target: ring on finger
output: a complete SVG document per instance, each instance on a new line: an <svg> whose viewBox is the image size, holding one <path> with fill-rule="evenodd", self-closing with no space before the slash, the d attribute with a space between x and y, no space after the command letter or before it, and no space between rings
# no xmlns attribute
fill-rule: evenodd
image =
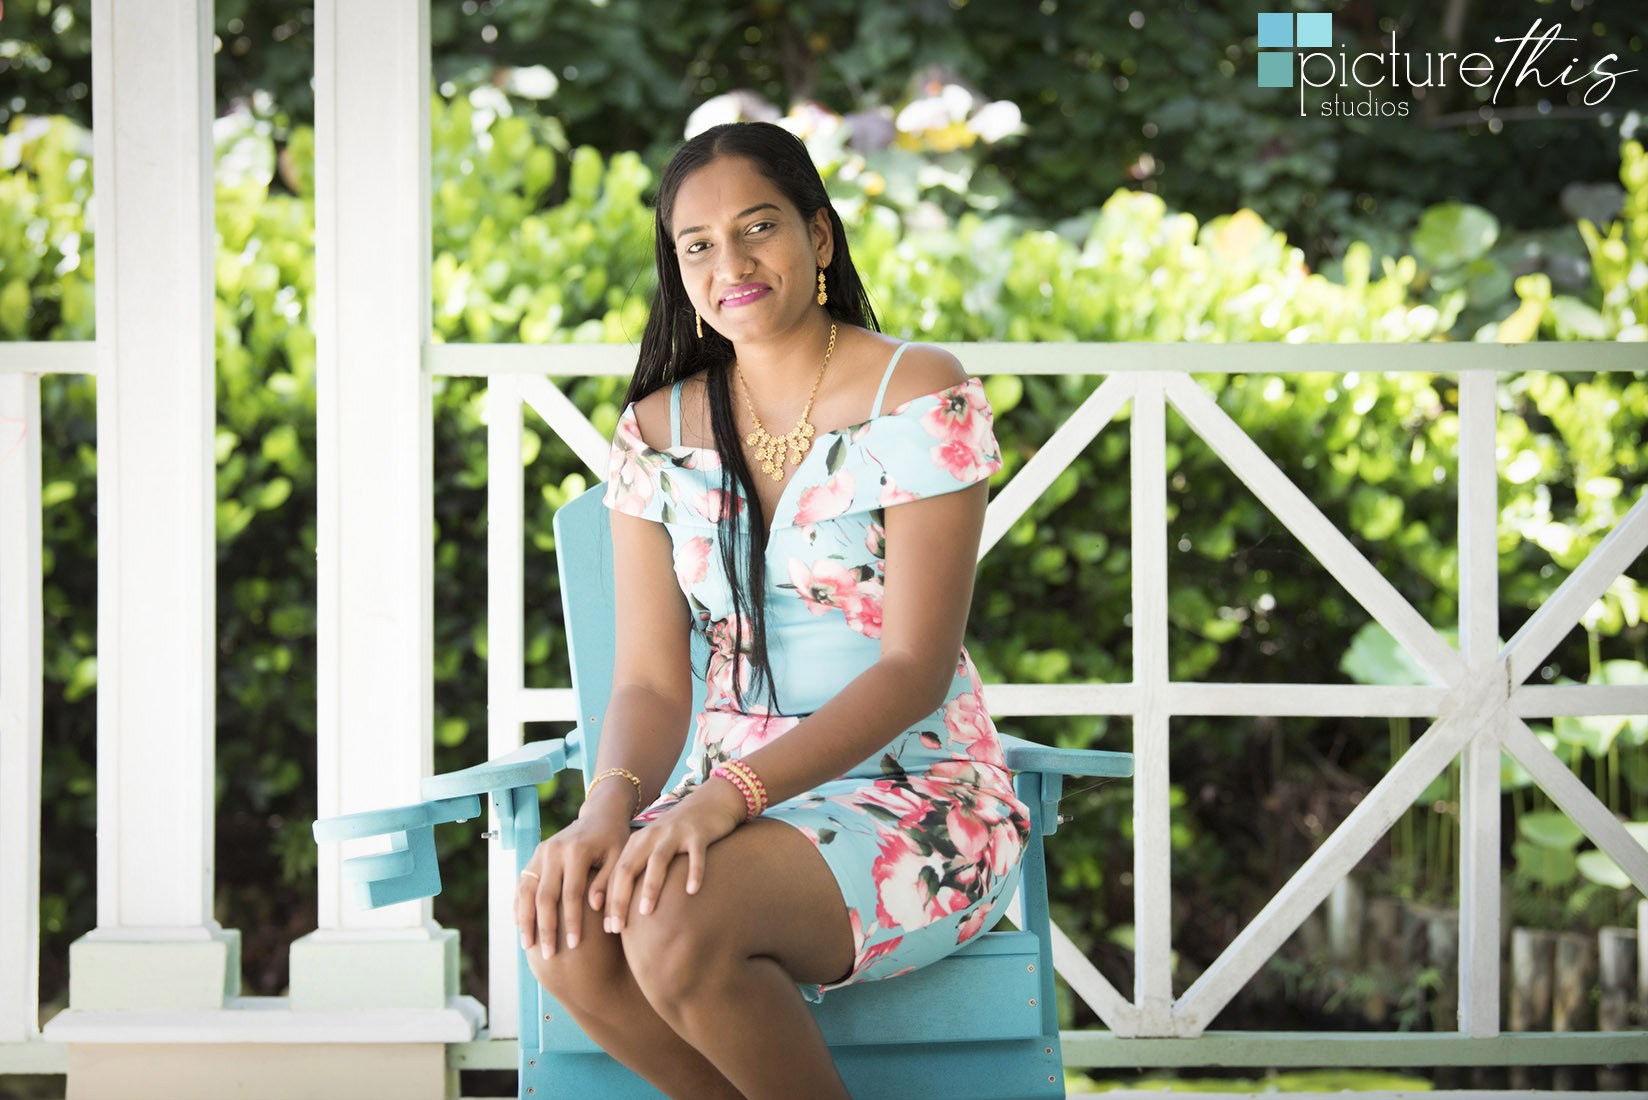
<svg viewBox="0 0 1648 1100"><path fill-rule="evenodd" d="M540 879L540 875L528 869L520 872L521 877L530 876L535 879Z"/></svg>

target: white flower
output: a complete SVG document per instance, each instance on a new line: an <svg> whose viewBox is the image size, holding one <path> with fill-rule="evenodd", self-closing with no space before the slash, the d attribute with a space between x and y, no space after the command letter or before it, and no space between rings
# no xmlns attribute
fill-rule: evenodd
<svg viewBox="0 0 1648 1100"><path fill-rule="evenodd" d="M690 115L685 128L684 138L689 139L716 125L740 121L761 121L778 122L782 115L772 104L754 92L739 89L713 97L698 106Z"/></svg>
<svg viewBox="0 0 1648 1100"><path fill-rule="evenodd" d="M997 100L986 104L967 123L969 129L985 142L992 143L1023 130L1021 111L1013 101Z"/></svg>

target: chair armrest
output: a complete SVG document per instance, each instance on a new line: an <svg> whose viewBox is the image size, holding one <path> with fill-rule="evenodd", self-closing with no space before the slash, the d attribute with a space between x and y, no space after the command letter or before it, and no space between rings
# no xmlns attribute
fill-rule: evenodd
<svg viewBox="0 0 1648 1100"><path fill-rule="evenodd" d="M462 822L481 815L479 799L470 796L360 812L314 821L312 832L317 843L334 843L371 836L394 834L451 822Z"/></svg>
<svg viewBox="0 0 1648 1100"><path fill-rule="evenodd" d="M1059 824L1058 804L1062 795L1064 775L1098 777L1130 777L1133 773L1133 758L1131 753L1110 751L1066 749L1040 745L1008 735L1000 735L1007 764L1012 771L1040 773L1041 831L1043 836L1053 835Z"/></svg>
<svg viewBox="0 0 1648 1100"><path fill-rule="evenodd" d="M454 772L431 776L422 780L421 793L427 799L444 799L486 794L495 791L535 785L546 781L567 767L567 748L565 738L530 743L515 751L482 764Z"/></svg>
<svg viewBox="0 0 1648 1100"><path fill-rule="evenodd" d="M1127 752L1067 749L1041 745L1008 735L1000 735L1007 766L1014 771L1035 771L1053 774L1101 777L1129 777L1133 775L1133 756Z"/></svg>
<svg viewBox="0 0 1648 1100"><path fill-rule="evenodd" d="M441 887L433 840L433 827L437 824L466 821L482 814L480 798L473 795L390 808L360 812L316 821L311 830L317 843L329 843L387 834L390 844L389 851L346 859L342 865L342 877L355 885L358 906L368 909L438 894Z"/></svg>
<svg viewBox="0 0 1648 1100"><path fill-rule="evenodd" d="M519 799L532 799L528 819L537 828L536 787L567 766L567 745L563 739L532 743L487 763L456 772L426 778L421 785L423 803L344 815L316 821L311 829L318 844L383 835L389 838L390 850L343 861L343 878L355 885L358 905L367 909L437 894L441 887L433 840L434 825L468 820L483 814L481 795L487 797L495 814L502 848L512 849L516 846ZM538 838L522 836L536 845Z"/></svg>

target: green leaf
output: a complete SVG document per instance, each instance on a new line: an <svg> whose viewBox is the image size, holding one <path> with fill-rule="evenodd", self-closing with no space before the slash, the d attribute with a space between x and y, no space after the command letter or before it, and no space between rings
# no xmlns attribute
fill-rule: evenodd
<svg viewBox="0 0 1648 1100"><path fill-rule="evenodd" d="M297 452L299 439L296 428L291 424L280 424L265 434L262 441L261 450L264 457L271 462L283 465Z"/></svg>
<svg viewBox="0 0 1648 1100"><path fill-rule="evenodd" d="M284 477L277 477L265 484L259 494L257 506L259 510L267 511L279 508L290 497L292 489L292 482Z"/></svg>
<svg viewBox="0 0 1648 1100"><path fill-rule="evenodd" d="M454 716L445 718L436 727L436 739L438 744L448 747L452 747L462 744L466 738L468 731L468 722L461 717Z"/></svg>
<svg viewBox="0 0 1648 1100"><path fill-rule="evenodd" d="M1520 840L1513 845L1513 852L1516 863L1515 874L1521 880L1552 888L1560 888L1570 883L1577 874L1577 864L1575 856L1571 850L1546 847Z"/></svg>
<svg viewBox="0 0 1648 1100"><path fill-rule="evenodd" d="M1518 823L1518 834L1529 842L1546 848L1572 850L1580 843L1584 835L1581 829L1560 811L1541 811L1522 815Z"/></svg>
<svg viewBox="0 0 1648 1100"><path fill-rule="evenodd" d="M1378 622L1370 622L1358 630L1339 664L1340 669L1358 683L1372 685L1408 685L1429 683L1432 677Z"/></svg>
<svg viewBox="0 0 1648 1100"><path fill-rule="evenodd" d="M87 656L77 660L70 678L65 687L63 697L66 702L74 702L95 690L97 683L97 660L95 656Z"/></svg>
<svg viewBox="0 0 1648 1100"><path fill-rule="evenodd" d="M1627 716L1617 715L1588 715L1584 716L1558 716L1553 718L1553 727L1559 741L1563 744L1582 747L1588 755L1598 758L1605 756L1613 742L1626 726Z"/></svg>
<svg viewBox="0 0 1648 1100"><path fill-rule="evenodd" d="M22 339L26 337L32 296L28 282L21 278L12 278L0 291L0 326L10 339Z"/></svg>
<svg viewBox="0 0 1648 1100"><path fill-rule="evenodd" d="M1608 854L1600 850L1589 850L1578 854L1577 863L1579 872L1591 882L1620 889L1628 889L1634 885L1624 871ZM1648 849L1648 820L1625 823L1624 828L1637 843Z"/></svg>
<svg viewBox="0 0 1648 1100"><path fill-rule="evenodd" d="M995 416L999 416L1019 405L1023 395L1023 382L1017 375L994 375L985 380L984 386L986 398Z"/></svg>
<svg viewBox="0 0 1648 1100"><path fill-rule="evenodd" d="M42 510L48 509L58 504L74 499L78 490L74 482L62 480L55 480L43 485L41 492L41 506Z"/></svg>
<svg viewBox="0 0 1648 1100"><path fill-rule="evenodd" d="M1602 315L1581 300L1565 295L1556 295L1548 304L1547 308L1558 324L1558 335L1564 339L1593 340L1606 340L1610 338L1607 322Z"/></svg>
<svg viewBox="0 0 1648 1100"><path fill-rule="evenodd" d="M1483 255L1496 242L1499 232L1499 221L1486 210L1470 204L1451 202L1430 206L1423 214L1412 238L1413 249L1421 261L1432 267L1452 267L1462 265Z"/></svg>

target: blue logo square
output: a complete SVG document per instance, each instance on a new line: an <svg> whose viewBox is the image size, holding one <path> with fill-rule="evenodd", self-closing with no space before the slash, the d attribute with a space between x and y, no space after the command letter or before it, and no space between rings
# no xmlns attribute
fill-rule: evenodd
<svg viewBox="0 0 1648 1100"><path fill-rule="evenodd" d="M1293 51L1285 52L1264 53L1257 55L1258 67L1258 87L1267 88L1293 88Z"/></svg>
<svg viewBox="0 0 1648 1100"><path fill-rule="evenodd" d="M1302 13L1297 16L1297 44L1298 48L1321 49L1329 49L1333 46L1332 33L1332 18L1330 13Z"/></svg>
<svg viewBox="0 0 1648 1100"><path fill-rule="evenodd" d="M1263 48L1285 48L1293 46L1293 13L1258 13L1258 47Z"/></svg>

